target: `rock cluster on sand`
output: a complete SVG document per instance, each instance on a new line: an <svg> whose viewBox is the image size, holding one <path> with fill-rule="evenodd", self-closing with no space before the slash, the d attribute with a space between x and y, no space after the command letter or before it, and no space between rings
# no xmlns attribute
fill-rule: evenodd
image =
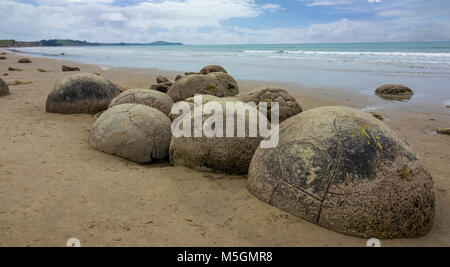
<svg viewBox="0 0 450 267"><path fill-rule="evenodd" d="M0 96L10 95L8 94L10 94L8 85L4 80L0 78Z"/></svg>
<svg viewBox="0 0 450 267"><path fill-rule="evenodd" d="M5 60L8 59L4 56L0 56L0 60Z"/></svg>
<svg viewBox="0 0 450 267"><path fill-rule="evenodd" d="M212 72L207 74L195 74L187 75L179 79L172 85L167 93L175 102L182 101L195 95L196 94L209 95L213 95L219 97L236 96L239 92L239 88L237 83L229 74L222 72Z"/></svg>
<svg viewBox="0 0 450 267"><path fill-rule="evenodd" d="M395 99L402 100L406 100L411 99L411 98L414 94L414 92L409 88L403 85L395 84L386 84L376 89L375 93L379 96L386 99L390 99L397 100Z"/></svg>
<svg viewBox="0 0 450 267"><path fill-rule="evenodd" d="M264 201L318 225L342 233L365 238L378 238L382 239L419 237L429 232L433 224L434 210L434 198L432 178L418 162L412 149L382 122L374 118L371 114L347 107L322 107L304 112L285 121L280 126L279 146L273 149L264 149L258 148L251 163L248 180L248 188L256 196Z"/></svg>
<svg viewBox="0 0 450 267"><path fill-rule="evenodd" d="M234 117L236 126L240 121L245 120L245 137L237 137L237 127L234 128L234 137L226 137L227 126L226 122L228 116L219 119L223 121L223 137L208 137L204 135L201 137L194 137L195 127L191 127L191 137L173 137L171 142L169 155L171 163L176 166L180 165L194 169L204 171L220 171L232 174L243 174L248 172L248 168L252 157L262 138L258 135L255 137L249 137L249 113L244 111L246 114L237 112ZM227 114L226 107L227 102L241 103L242 107L237 110L243 109L244 103L230 98L223 99L210 96L204 96L203 102L206 103L213 100L221 105L225 116ZM212 115L203 115L196 118L194 112L191 115L191 121L197 119L203 122L202 125L207 125L214 129L219 126L209 119ZM264 120L267 120L263 114Z"/></svg>
<svg viewBox="0 0 450 267"><path fill-rule="evenodd" d="M157 84L153 84L150 89L162 92L163 93L167 93L170 88L173 84L169 79L163 76L157 76L156 80L157 82Z"/></svg>
<svg viewBox="0 0 450 267"><path fill-rule="evenodd" d="M80 71L80 69L76 67L71 67L64 65L62 65L62 71L64 72L79 71Z"/></svg>
<svg viewBox="0 0 450 267"><path fill-rule="evenodd" d="M158 110L144 105L136 104L122 104L113 107L104 112L96 121L92 127L90 133L89 141L92 146L101 151L124 158L137 163L147 163L163 159L168 156L168 151L171 138L171 121L165 114Z"/></svg>
<svg viewBox="0 0 450 267"><path fill-rule="evenodd" d="M97 75L88 73L82 73L66 77L62 81L58 82L52 92L48 96L46 106L47 112L55 113L70 114L84 113L95 114L103 110L107 109L112 99L119 95L121 91L119 88L109 81Z"/></svg>
<svg viewBox="0 0 450 267"><path fill-rule="evenodd" d="M32 63L32 61L28 58L21 58L23 59L19 59L18 62L19 63Z"/></svg>
<svg viewBox="0 0 450 267"><path fill-rule="evenodd" d="M279 88L267 87L252 90L247 94L238 98L245 103L251 102L255 102L258 106L260 102L266 102L268 108L266 116L270 121L271 119L270 113L271 109L271 102L275 102L279 103L279 123L289 118L302 112L301 106L297 103L296 99L288 94L285 90Z"/></svg>
<svg viewBox="0 0 450 267"><path fill-rule="evenodd" d="M111 101L109 108L117 105L124 104L140 104L148 106L157 109L161 111L168 116L171 111L173 103L172 99L166 94L154 90L146 89L131 89L125 91Z"/></svg>

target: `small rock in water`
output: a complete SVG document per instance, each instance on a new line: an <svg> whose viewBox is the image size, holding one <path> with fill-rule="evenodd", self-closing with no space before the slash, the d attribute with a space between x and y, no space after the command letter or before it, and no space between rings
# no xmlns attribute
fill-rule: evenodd
<svg viewBox="0 0 450 267"><path fill-rule="evenodd" d="M62 65L62 70L63 72L76 71L80 71L80 69L76 67L71 67L64 65Z"/></svg>
<svg viewBox="0 0 450 267"><path fill-rule="evenodd" d="M382 98L390 100L407 100L411 99L414 94L414 92L409 88L405 86L397 84L386 84L376 89L375 94L381 97Z"/></svg>
<svg viewBox="0 0 450 267"><path fill-rule="evenodd" d="M450 128L440 128L442 129L437 129L437 133L439 134L443 134L450 135Z"/></svg>

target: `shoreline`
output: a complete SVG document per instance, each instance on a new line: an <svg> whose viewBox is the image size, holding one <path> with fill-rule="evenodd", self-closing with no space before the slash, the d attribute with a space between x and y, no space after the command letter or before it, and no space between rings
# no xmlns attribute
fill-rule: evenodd
<svg viewBox="0 0 450 267"><path fill-rule="evenodd" d="M294 84L293 88L308 88L325 89L330 92L341 91L354 95L356 93L362 97L377 99L374 95L375 89L384 84L393 83L403 84L413 89L416 93L409 103L421 103L441 105L450 100L446 85L443 85L445 79L436 72L433 77L429 76L422 76L422 72L411 72L407 69L387 70L376 65L370 66L364 64L358 67L350 65L342 65L320 63L309 66L304 63L297 63L303 61L294 61L286 60L282 62L268 61L273 67L264 68L264 62L258 57L247 57L248 63L244 64L238 63L223 56L214 57L210 59L200 55L198 59L193 59L188 56L193 53L186 51L180 53L188 55L185 62L179 60L178 52L174 55L169 53L163 56L164 51L146 54L140 51L126 50L124 55L120 49L111 54L102 50L79 50L75 46L73 51L66 47L43 50L10 50L16 53L20 53L26 56L34 56L65 61L70 60L77 64L93 64L109 69L132 69L136 71L147 70L169 73L176 73L188 71L198 71L201 63L205 64L213 62L227 66L237 80L257 81L264 81L271 84ZM66 55L60 55L63 51ZM400 61L400 65L406 62Z"/></svg>
<svg viewBox="0 0 450 267"><path fill-rule="evenodd" d="M85 114L69 115L49 114L45 112L45 100L57 80L77 72L62 73L61 64L80 67L82 72L100 73L104 77L126 88L149 88L159 74L173 78L178 72L150 69L119 68L103 69L99 66L72 61L29 56L33 64L16 64L19 54L8 52L6 60L0 60L0 77L9 83L14 81L31 82L31 84L10 86L11 95L0 98L0 201L4 204L0 208L0 246L63 246L70 237L77 237L86 246L365 246L366 240L331 232L259 201L246 190L245 177L213 173L204 173L180 167L171 167L167 162L155 165L140 165L96 151L86 140L95 117ZM448 170L450 163L450 140L448 136L433 133L434 128L450 127L450 109L443 106L414 102L394 103L343 89L311 88L292 83L238 80L242 93L255 88L270 84L286 89L296 98L304 110L327 105L343 105L363 109L369 107L384 107L376 110L384 117L387 124L415 148L419 158L433 177L436 197L436 216L432 231L423 238L381 241L383 246L447 246L450 239L450 182ZM9 66L23 68L21 72L7 72ZM37 72L38 67L48 72Z"/></svg>

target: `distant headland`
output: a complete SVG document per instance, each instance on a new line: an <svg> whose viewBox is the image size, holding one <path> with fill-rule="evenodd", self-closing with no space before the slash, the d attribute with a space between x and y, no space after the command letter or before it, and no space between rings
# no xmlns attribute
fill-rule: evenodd
<svg viewBox="0 0 450 267"><path fill-rule="evenodd" d="M54 46L56 47L61 46L120 46L141 45L183 45L183 43L175 43L171 42L159 41L148 43L126 43L122 42L118 43L95 43L84 41L64 39L49 39L51 40L46 40L27 42L23 41L7 40L0 40L0 47L31 47Z"/></svg>

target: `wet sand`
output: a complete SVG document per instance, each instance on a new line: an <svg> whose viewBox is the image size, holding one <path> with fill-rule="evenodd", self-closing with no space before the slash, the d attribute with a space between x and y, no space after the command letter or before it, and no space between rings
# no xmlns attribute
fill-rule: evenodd
<svg viewBox="0 0 450 267"><path fill-rule="evenodd" d="M167 162L154 165L140 165L97 151L88 144L87 140L94 117L90 115L69 115L49 114L45 112L45 102L56 81L70 74L61 72L61 64L80 67L82 72L98 73L125 88L148 88L158 74L164 74L173 79L177 73L150 69L115 69L105 70L97 66L57 60L31 57L33 64L16 64L20 56L8 52L6 60L0 60L0 75L8 84L15 81L32 82L31 84L10 86L11 96L0 97L0 246L64 246L68 239L74 237L80 239L83 246L365 246L366 240L342 235L314 225L260 201L247 191L245 177L200 172L181 167L173 167ZM388 101L343 90L332 90L317 88L305 88L297 84L254 81L238 81L242 92L264 85L278 85L294 95L305 110L326 105L344 105L359 108L389 106L377 111L386 118L386 122L412 145L433 177L436 197L436 216L432 231L423 238L382 241L383 246L450 246L450 136L436 134L433 129L450 127L450 108L417 103L404 103L391 106ZM9 66L23 68L21 72L7 71ZM37 72L38 67L48 72Z"/></svg>

